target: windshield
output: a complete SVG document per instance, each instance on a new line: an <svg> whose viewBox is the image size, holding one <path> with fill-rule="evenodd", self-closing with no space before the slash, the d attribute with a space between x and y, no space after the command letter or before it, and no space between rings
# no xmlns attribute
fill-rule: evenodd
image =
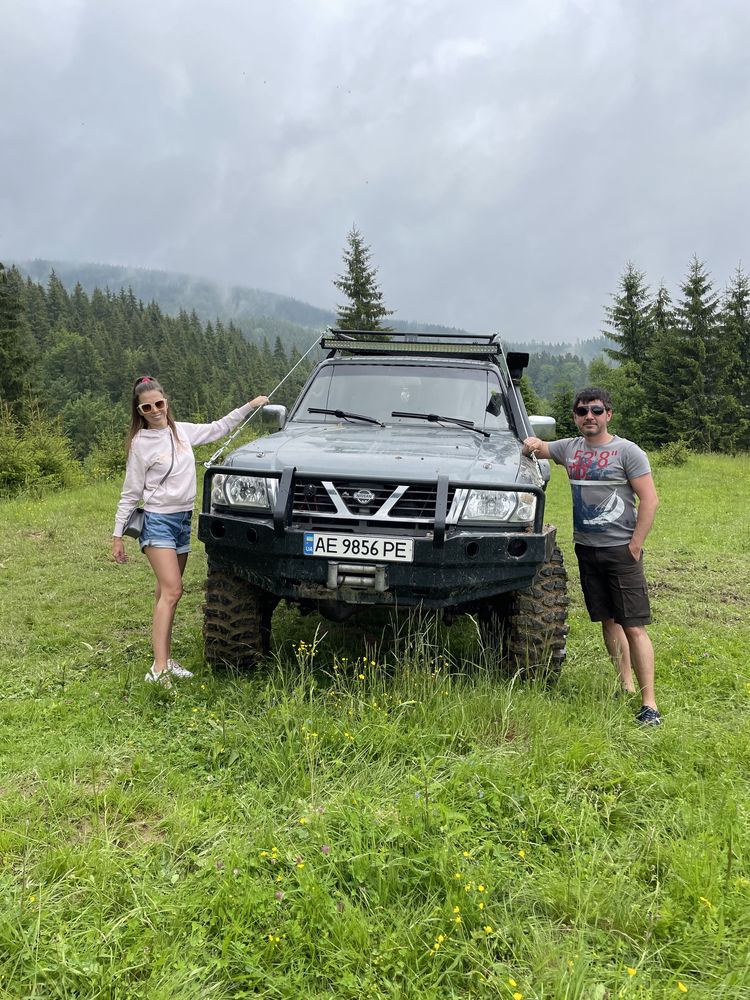
<svg viewBox="0 0 750 1000"><path fill-rule="evenodd" d="M368 365L340 363L323 367L310 385L294 415L295 420L309 422L337 422L341 419L333 415L313 414L308 412L310 407L349 412L377 419L387 424L419 424L433 427L416 417L391 417L392 412L430 413L472 421L476 427L490 431L507 429L508 425L502 403L502 391L498 375L490 370L457 366Z"/></svg>

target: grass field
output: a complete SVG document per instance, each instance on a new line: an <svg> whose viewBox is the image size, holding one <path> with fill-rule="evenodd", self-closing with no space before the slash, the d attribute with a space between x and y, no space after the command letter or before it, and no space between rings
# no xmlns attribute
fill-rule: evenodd
<svg viewBox="0 0 750 1000"><path fill-rule="evenodd" d="M117 483L0 505L0 656L0 997L17 998L353 998L577 1000L750 997L750 596L750 458L692 457L685 466L655 468L662 504L645 556L653 595L658 696L666 724L645 732L632 723L636 704L615 697L614 677L597 630L583 614L571 550L569 488L557 470L550 490L547 518L557 523L571 578L571 634L564 676L553 689L508 683L487 669L470 622L446 632L426 622L401 622L385 640L280 610L274 622L275 654L267 669L249 678L214 674L201 662L200 615L205 559L197 543L176 628L175 654L197 674L173 696L144 686L153 577L131 542L129 564L117 567L108 557Z"/></svg>

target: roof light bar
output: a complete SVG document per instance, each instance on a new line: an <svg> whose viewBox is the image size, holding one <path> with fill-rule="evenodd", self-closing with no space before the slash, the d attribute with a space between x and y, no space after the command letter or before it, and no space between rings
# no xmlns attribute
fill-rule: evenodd
<svg viewBox="0 0 750 1000"><path fill-rule="evenodd" d="M323 349L356 353L399 354L452 354L478 356L499 355L501 351L500 343L490 344L425 342L373 341L355 341L323 337L320 344Z"/></svg>

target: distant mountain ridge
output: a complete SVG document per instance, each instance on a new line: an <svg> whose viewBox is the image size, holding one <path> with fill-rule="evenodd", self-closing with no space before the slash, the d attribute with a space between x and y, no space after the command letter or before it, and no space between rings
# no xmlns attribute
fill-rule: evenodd
<svg viewBox="0 0 750 1000"><path fill-rule="evenodd" d="M121 289L131 289L134 295L145 303L156 301L164 313L175 316L182 310L195 313L202 322L234 322L251 342L272 341L278 336L285 347L309 345L312 332L336 325L336 313L287 296L246 286L230 285L181 273L122 266L42 259L29 261L6 261L35 282L45 285L53 270L66 289L71 292L78 282L89 295L97 288L117 293ZM508 349L555 354L575 354L587 361L599 355L607 344L606 337L595 337L573 345L564 343L548 344L533 341L525 343L506 341ZM437 334L464 333L469 331L435 324L408 321L393 317L391 322L395 327L411 332L425 332Z"/></svg>

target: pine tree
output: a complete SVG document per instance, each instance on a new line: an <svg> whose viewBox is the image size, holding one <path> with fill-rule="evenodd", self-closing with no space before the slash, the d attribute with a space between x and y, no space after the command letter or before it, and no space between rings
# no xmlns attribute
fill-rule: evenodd
<svg viewBox="0 0 750 1000"><path fill-rule="evenodd" d="M22 393L25 375L30 363L29 358L20 345L19 331L22 307L19 291L20 285L20 275L14 271L8 272L0 262L0 398L7 403L15 401Z"/></svg>
<svg viewBox="0 0 750 1000"><path fill-rule="evenodd" d="M738 409L735 421L738 432L738 444L741 450L750 450L750 279L739 264L726 291L721 313L721 320L727 352L726 359L731 393L737 401Z"/></svg>
<svg viewBox="0 0 750 1000"><path fill-rule="evenodd" d="M577 437L579 432L573 419L572 406L576 391L571 383L560 383L555 387L550 399L549 414L555 418L556 424L556 438Z"/></svg>
<svg viewBox="0 0 750 1000"><path fill-rule="evenodd" d="M606 324L610 329L602 332L618 346L614 348L604 348L604 353L621 365L630 362L639 370L646 358L652 331L648 293L648 288L645 283L645 274L637 270L632 262L628 262L620 279L619 292L613 296L613 305L605 308Z"/></svg>
<svg viewBox="0 0 750 1000"><path fill-rule="evenodd" d="M682 296L674 311L674 320L655 335L648 367L644 372L649 426L661 444L683 439L696 450L733 449L737 434L731 411L732 403L728 391L724 341L719 316L718 298L704 264L694 256L681 288Z"/></svg>
<svg viewBox="0 0 750 1000"><path fill-rule="evenodd" d="M387 331L391 328L382 325L381 320L394 313L384 307L382 294L376 279L377 269L370 264L372 253L355 225L347 235L347 245L343 255L345 272L332 282L349 300L349 304L337 307L337 324L340 329L356 330Z"/></svg>

